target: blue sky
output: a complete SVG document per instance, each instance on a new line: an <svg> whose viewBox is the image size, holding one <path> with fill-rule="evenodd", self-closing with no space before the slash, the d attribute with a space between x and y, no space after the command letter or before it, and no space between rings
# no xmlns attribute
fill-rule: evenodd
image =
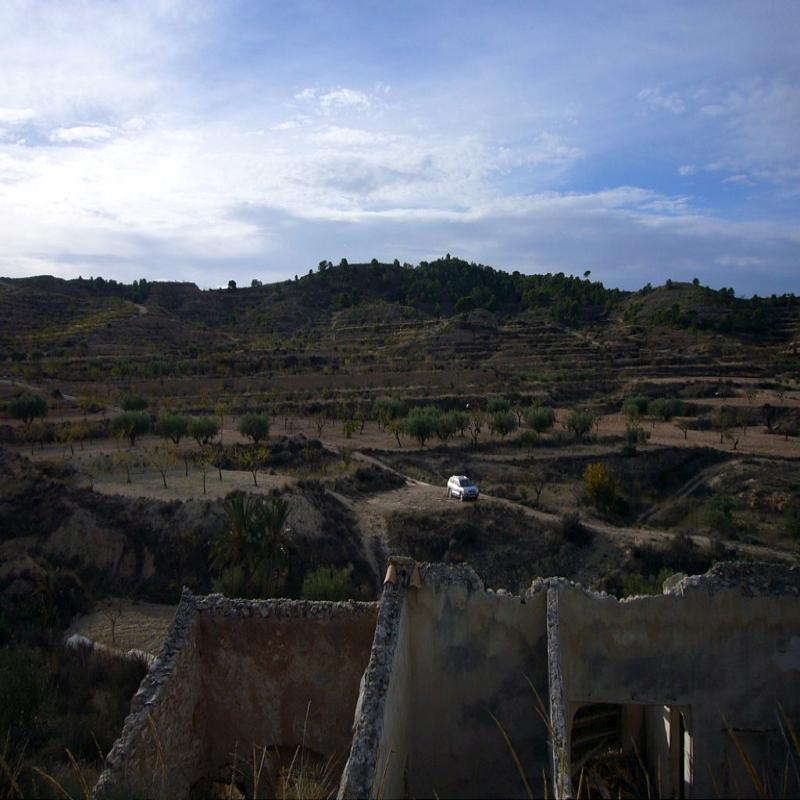
<svg viewBox="0 0 800 800"><path fill-rule="evenodd" d="M796 2L376 2L92 2L3 0L0 17L0 274L193 280L203 287L291 277L326 259L420 261L448 252L511 271L584 273L623 288L694 278L744 294L800 291L800 7Z"/></svg>

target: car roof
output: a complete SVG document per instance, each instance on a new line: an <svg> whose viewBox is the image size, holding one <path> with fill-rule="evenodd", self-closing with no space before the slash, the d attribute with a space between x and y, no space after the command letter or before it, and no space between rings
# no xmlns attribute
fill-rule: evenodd
<svg viewBox="0 0 800 800"><path fill-rule="evenodd" d="M450 480L455 479L468 479L466 475L452 475L450 478Z"/></svg>

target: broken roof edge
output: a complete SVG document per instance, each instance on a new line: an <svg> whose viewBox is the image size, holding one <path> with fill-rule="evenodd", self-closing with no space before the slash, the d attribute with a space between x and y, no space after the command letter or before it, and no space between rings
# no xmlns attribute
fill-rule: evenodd
<svg viewBox="0 0 800 800"><path fill-rule="evenodd" d="M513 599L523 602L528 598L552 588L572 588L592 597L620 603L627 603L646 598L681 595L689 591L703 591L712 594L725 590L740 590L744 596L800 595L800 566L767 562L718 562L703 574L689 576L677 572L666 580L662 592L651 595L636 595L620 598L605 592L589 588L579 582L563 577L536 577L524 593L516 594L503 589L489 589L469 563L450 564L438 562L418 562L408 557L392 556L389 560L390 567L401 568L406 575L406 582L415 569L425 585L437 592L446 587L462 586L470 593L484 593L491 596Z"/></svg>

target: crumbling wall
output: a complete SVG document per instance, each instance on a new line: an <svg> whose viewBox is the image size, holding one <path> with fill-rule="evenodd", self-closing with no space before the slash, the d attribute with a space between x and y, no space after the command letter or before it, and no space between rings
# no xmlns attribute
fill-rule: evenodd
<svg viewBox="0 0 800 800"><path fill-rule="evenodd" d="M93 791L93 797L100 798L124 796L162 798L186 796L196 776L203 768L207 755L204 727L197 724L197 716L202 708L203 688L198 641L197 612L196 599L185 591L159 657L151 666L131 704L131 712L125 722L122 733L106 759L106 766Z"/></svg>
<svg viewBox="0 0 800 800"><path fill-rule="evenodd" d="M724 728L729 724L747 748L749 739L757 740L750 753L758 762L758 771L772 776L774 791L782 791L782 774L786 761L777 715L781 705L793 721L800 717L800 580L798 570L769 565L719 565L706 576L684 579L665 595L619 601L564 582L559 586L559 622L564 682L569 718L584 703L636 704L689 708L694 766L690 796L749 795L755 790L749 781L742 782L742 762Z"/></svg>
<svg viewBox="0 0 800 800"><path fill-rule="evenodd" d="M223 770L237 758L241 764L252 758L253 749L280 747L292 751L301 745L341 769L349 753L352 736L353 711L358 697L360 679L368 663L378 609L378 603L316 603L286 600L262 601L231 601L216 595L199 602L199 623L204 690L204 711L210 770Z"/></svg>
<svg viewBox="0 0 800 800"><path fill-rule="evenodd" d="M413 737L409 758L409 796L525 797L526 789L505 737L515 750L534 794L547 792L541 780L547 761L547 729L539 714L536 695L547 704L546 592L539 592L526 598L485 592L476 577L464 576L465 571L433 564L422 568L423 588L408 595L411 656Z"/></svg>
<svg viewBox="0 0 800 800"><path fill-rule="evenodd" d="M546 591L536 591L523 598L501 593L486 592L478 576L468 567L409 563L394 559L384 591L373 653L359 710L351 758L342 779L340 797L380 796L385 798L410 796L503 797L527 797L526 778L535 796L549 791L541 777L548 769L547 727L539 712L538 701L547 705ZM511 746L523 766L524 778L515 764Z"/></svg>
<svg viewBox="0 0 800 800"><path fill-rule="evenodd" d="M618 601L558 578L536 581L524 598L486 590L470 567L422 564L396 558L391 565L380 604L226 600L218 595L198 599L185 592L160 659L149 671L96 789L95 796L187 796L191 789L210 788L202 779L226 778L235 752L244 762L254 747L305 747L324 758L347 759L341 778L339 797L472 796L570 795L570 736L576 711L590 705L580 721L585 726L611 709L621 737L640 737L659 765L657 794L675 795L684 780L686 796L753 794L738 745L745 750L774 793L782 793L786 751L778 715L782 709L795 726L800 714L800 570L773 565L721 564L706 575L671 582L665 595ZM788 793L799 792L795 772L790 768Z"/></svg>
<svg viewBox="0 0 800 800"><path fill-rule="evenodd" d="M406 602L407 585L413 573L414 565L410 560L394 559L387 573L369 663L364 675L355 712L353 741L348 761L343 771L339 791L339 798L364 797L399 798L407 796L407 758L412 734L410 697L412 690L409 657L409 626Z"/></svg>

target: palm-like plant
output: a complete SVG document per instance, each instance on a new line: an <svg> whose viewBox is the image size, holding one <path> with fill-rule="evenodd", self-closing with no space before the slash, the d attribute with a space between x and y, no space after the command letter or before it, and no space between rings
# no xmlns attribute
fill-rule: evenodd
<svg viewBox="0 0 800 800"><path fill-rule="evenodd" d="M278 577L288 554L289 531L285 526L290 511L288 502L279 497L271 498L269 504L262 498L238 492L227 496L223 506L228 518L228 530L211 547L211 567L219 573L218 585L229 590L235 585L241 586L243 591L251 595L270 596L278 587ZM234 572L241 576L232 582L225 579Z"/></svg>

